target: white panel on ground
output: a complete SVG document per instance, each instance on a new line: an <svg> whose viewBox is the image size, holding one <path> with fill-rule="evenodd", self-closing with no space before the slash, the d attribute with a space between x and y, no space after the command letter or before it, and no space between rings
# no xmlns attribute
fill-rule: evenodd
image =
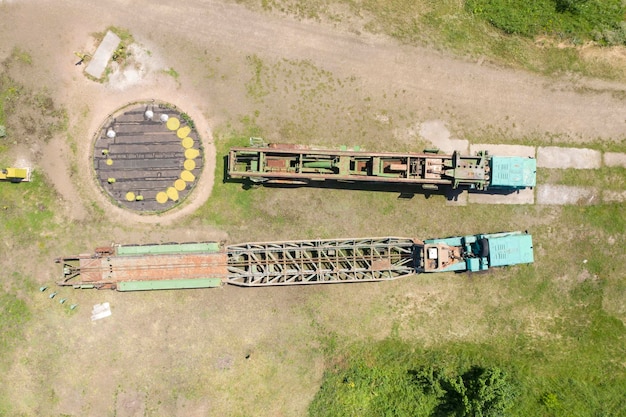
<svg viewBox="0 0 626 417"><path fill-rule="evenodd" d="M117 35L110 31L108 31L89 63L86 69L86 72L97 79L101 78L104 72L108 62L117 48L121 40Z"/></svg>
<svg viewBox="0 0 626 417"><path fill-rule="evenodd" d="M111 316L111 312L110 305L107 301L105 303L93 305L91 320L94 321L110 316Z"/></svg>
<svg viewBox="0 0 626 417"><path fill-rule="evenodd" d="M600 203L599 192L595 188L587 187L580 187L561 185L546 185L537 185L537 204L548 205L571 205L575 204L588 205L596 204Z"/></svg>
<svg viewBox="0 0 626 417"><path fill-rule="evenodd" d="M589 149L584 149L560 147L539 147L537 151L537 166L543 168L558 168L563 169L567 168L582 169L595 169L600 168L602 156L600 151Z"/></svg>

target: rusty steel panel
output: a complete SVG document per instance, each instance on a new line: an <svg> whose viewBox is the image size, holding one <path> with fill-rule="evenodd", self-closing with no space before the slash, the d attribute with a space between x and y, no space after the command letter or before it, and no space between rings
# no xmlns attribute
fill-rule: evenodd
<svg viewBox="0 0 626 417"><path fill-rule="evenodd" d="M228 260L225 253L197 253L196 254L174 255L152 255L131 257L127 256L115 256L92 259L80 259L80 274L82 282L108 282L112 283L124 281L159 280L187 279L217 277L225 277L227 273L226 265Z"/></svg>

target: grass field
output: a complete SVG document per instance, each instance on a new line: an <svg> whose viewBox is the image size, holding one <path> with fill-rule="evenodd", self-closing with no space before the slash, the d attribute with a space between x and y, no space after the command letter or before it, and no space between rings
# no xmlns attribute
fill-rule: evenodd
<svg viewBox="0 0 626 417"><path fill-rule="evenodd" d="M433 367L450 376L460 375L475 366L504 370L515 395L508 416L626 416L626 274L626 220L623 203L588 206L447 206L442 196L402 198L393 192L323 188L250 187L238 182L224 182L224 156L230 146L246 144L250 136L264 136L267 131L279 132L281 141L329 146L360 145L370 150L413 150L427 144L419 138L402 142L393 132L416 121L395 99L402 90L375 97L354 79L341 79L307 61L271 60L260 55L247 58L246 104L255 110L213 127L218 158L213 192L206 204L177 225L113 223L96 203L87 207L87 220L72 221L45 172L34 170L32 183L0 185L0 416L117 416L204 415L255 416L336 415L433 415L438 400L410 379L411 371ZM60 289L56 299L48 298L59 272L52 260L57 256L82 253L113 241L144 243L221 232L233 243L266 240L375 236L437 237L509 230L528 230L534 237L536 263L477 274L415 276L387 283L248 290L228 287L217 290L131 294ZM406 1L323 2L282 2L267 0L254 6L346 24L358 14L363 30L388 33L410 43L428 43L472 56L484 55L497 62L554 74L570 71L624 80L623 68L603 59L588 61L579 49L506 36L466 11L460 2ZM14 163L13 138L22 137L19 117L46 110L37 138L68 134L67 117L45 93L16 83L5 65L0 76L0 120L11 136L0 140L0 165ZM623 191L626 174L622 168L603 168L595 171L539 170L539 181ZM110 321L89 322L90 305L111 300L115 312ZM594 149L624 152L624 142L594 142ZM518 139L519 144L551 145L550 136ZM29 54L16 49L11 59L29 66ZM405 403L409 393L424 399L422 404ZM494 127L490 141L497 142L498 127ZM75 312L67 308L73 301L80 305ZM40 285L50 285L48 292L39 292Z"/></svg>

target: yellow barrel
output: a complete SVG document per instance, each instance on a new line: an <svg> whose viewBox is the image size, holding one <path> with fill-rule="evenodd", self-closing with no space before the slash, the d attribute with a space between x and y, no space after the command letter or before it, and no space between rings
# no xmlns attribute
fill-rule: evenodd
<svg viewBox="0 0 626 417"><path fill-rule="evenodd" d="M178 201L179 197L178 192L175 187L168 187L167 192L166 190L167 196L168 198L174 201Z"/></svg>
<svg viewBox="0 0 626 417"><path fill-rule="evenodd" d="M181 139L182 139L188 136L191 131L191 129L189 126L185 126L180 128L177 130L177 136Z"/></svg>
<svg viewBox="0 0 626 417"><path fill-rule="evenodd" d="M185 181L186 182L192 182L195 180L195 176L190 171L186 171L186 170L181 172L181 179Z"/></svg>
<svg viewBox="0 0 626 417"><path fill-rule="evenodd" d="M194 168L195 170L196 165L195 161L192 159L187 159L186 161L185 159L184 166L185 170L190 171L192 171Z"/></svg>
<svg viewBox="0 0 626 417"><path fill-rule="evenodd" d="M194 144L194 140L193 139L189 137L185 137L182 141L182 146L186 149L192 148Z"/></svg>
<svg viewBox="0 0 626 417"><path fill-rule="evenodd" d="M188 159L194 159L200 155L200 154L199 150L192 148L190 148L185 150L185 158Z"/></svg>
<svg viewBox="0 0 626 417"><path fill-rule="evenodd" d="M186 183L185 181L181 179L177 179L174 184L174 188L178 191L183 191L186 187Z"/></svg>
<svg viewBox="0 0 626 417"><path fill-rule="evenodd" d="M166 124L168 129L173 131L178 129L180 127L180 123L179 119L174 117L170 117L167 122Z"/></svg>
<svg viewBox="0 0 626 417"><path fill-rule="evenodd" d="M166 203L168 199L168 194L167 196L166 192L160 192L156 194L156 199L158 203L162 204Z"/></svg>

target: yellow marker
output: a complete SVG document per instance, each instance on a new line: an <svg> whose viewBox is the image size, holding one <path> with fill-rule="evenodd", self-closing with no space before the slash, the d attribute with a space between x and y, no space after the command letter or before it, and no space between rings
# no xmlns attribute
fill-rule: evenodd
<svg viewBox="0 0 626 417"><path fill-rule="evenodd" d="M181 172L181 179L185 181L186 182L192 182L195 180L195 176L189 171L185 171L187 170Z"/></svg>
<svg viewBox="0 0 626 417"><path fill-rule="evenodd" d="M195 170L196 165L195 161L192 159L187 159L186 161L185 159L184 166L185 170L190 171L192 171L194 168Z"/></svg>
<svg viewBox="0 0 626 417"><path fill-rule="evenodd" d="M194 144L194 140L193 139L189 137L185 137L182 141L182 146L186 149L192 148Z"/></svg>
<svg viewBox="0 0 626 417"><path fill-rule="evenodd" d="M185 158L188 159L194 159L200 155L200 154L199 150L192 148L190 148L185 150Z"/></svg>
<svg viewBox="0 0 626 417"><path fill-rule="evenodd" d="M177 136L181 139L182 139L188 136L191 131L191 129L189 126L185 126L180 128L177 130Z"/></svg>
<svg viewBox="0 0 626 417"><path fill-rule="evenodd" d="M158 192L156 196L156 201L161 204L162 204L166 203L168 199L168 194L167 196L166 192Z"/></svg>
<svg viewBox="0 0 626 417"><path fill-rule="evenodd" d="M135 194L132 192L127 192L126 195L126 200L130 202L135 200Z"/></svg>
<svg viewBox="0 0 626 417"><path fill-rule="evenodd" d="M168 129L173 131L178 129L180 126L180 120L174 117L170 117L167 122L166 124Z"/></svg>
<svg viewBox="0 0 626 417"><path fill-rule="evenodd" d="M183 191L186 187L186 183L185 181L181 179L177 179L174 184L174 188L178 191Z"/></svg>
<svg viewBox="0 0 626 417"><path fill-rule="evenodd" d="M166 190L167 195L171 200L176 201L179 199L178 192L174 187L168 187L167 192Z"/></svg>
<svg viewBox="0 0 626 417"><path fill-rule="evenodd" d="M109 158L109 159L106 160L106 164L109 166L111 166L113 164L113 160Z"/></svg>

